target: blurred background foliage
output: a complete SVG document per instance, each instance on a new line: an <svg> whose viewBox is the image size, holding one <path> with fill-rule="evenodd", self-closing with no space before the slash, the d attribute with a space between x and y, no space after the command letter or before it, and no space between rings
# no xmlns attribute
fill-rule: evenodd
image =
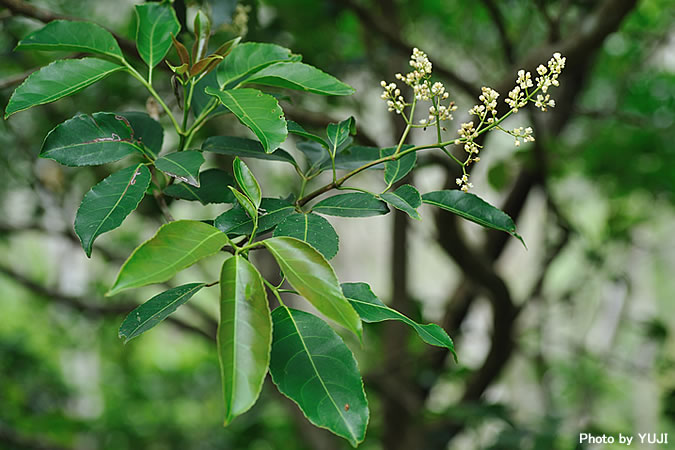
<svg viewBox="0 0 675 450"><path fill-rule="evenodd" d="M283 105L287 116L313 130L355 114L360 144L386 146L395 142L400 125L379 98L379 81L405 71L412 46L425 50L460 108L453 126L458 127L484 83L507 95L521 66L531 70L557 50L569 57L561 88L552 92L558 107L545 115L522 111L507 126L534 126L537 142L515 149L511 139L492 133L472 177L476 193L515 217L530 249L428 209L422 223L411 224L399 214L356 221L332 220L341 236L341 250L334 263L341 281L370 281L379 297L418 320L440 322L456 341L458 364L443 352L420 345L402 326L368 326L363 349L350 340L363 372L373 415L363 449L556 449L589 448L578 444L578 432L607 433L669 432L675 441L675 283L674 192L675 182L675 13L670 0L556 0L494 1L387 0L175 1L180 19L188 24L200 6L210 11L217 29L212 45L236 35L287 46L313 64L355 86L358 93L349 99L291 95ZM0 125L0 449L341 449L348 444L308 424L297 410L268 383L254 409L224 430L216 353L211 339L217 306L215 293L203 291L164 325L124 347L116 332L124 314L162 288L142 288L119 299L102 297L123 259L160 225L157 208L149 197L121 228L101 238L91 260L86 260L71 226L81 196L112 168L70 169L37 158L42 139L52 127L79 112L156 110L141 87L121 75L115 75L77 95L15 116ZM5 105L13 89L29 72L53 59L53 54L11 51L22 36L61 15L96 21L128 39L135 33L133 1L100 2L0 0L0 99ZM454 168L433 154L422 154L413 182L427 191L454 184ZM299 189L283 166L252 163L269 196ZM169 206L176 218L214 218L224 207L176 201ZM222 117L203 128L202 137L245 133L231 118ZM205 264L182 273L176 283L216 277L218 268ZM161 94L176 104L166 72L155 81ZM211 159L208 166L229 168L229 160ZM167 131L165 149L177 143ZM424 142L424 134L414 133L413 141ZM378 182L365 174L362 183Z"/></svg>

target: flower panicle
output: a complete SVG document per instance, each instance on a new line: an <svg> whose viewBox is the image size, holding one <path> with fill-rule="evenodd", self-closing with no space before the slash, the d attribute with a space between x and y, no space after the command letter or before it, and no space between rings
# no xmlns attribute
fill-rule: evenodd
<svg viewBox="0 0 675 450"><path fill-rule="evenodd" d="M473 106L467 113L477 118L469 122L462 123L457 131L458 136L454 141L454 145L462 145L467 155L463 163L455 159L462 167L463 176L455 180L462 191L466 192L473 187L466 169L471 164L480 161L479 153L482 147L474 141L483 132L498 129L514 137L514 145L518 148L521 144L535 141L531 127L517 127L511 130L504 129L499 124L509 115L517 112L531 102L542 111L555 107L555 101L548 92L551 87L559 87L559 77L566 64L566 58L556 51L546 65L541 64L536 69L537 76L533 77L532 73L523 69L518 71L514 88L510 90L504 100L511 110L502 117L498 117L498 106L499 92L489 87L483 86L478 99L480 103ZM406 101L396 83L380 82L384 90L381 96L387 103L389 111L394 111L399 114L403 114L409 126L413 126L413 117L406 117L404 112L407 107L413 107L416 101L428 101L432 103L428 110L428 117L419 120L419 126L428 127L453 118L452 114L457 108L453 101L444 106L441 102L447 100L449 95L442 83L438 82L430 83L433 66L424 52L414 47L409 63L413 70L405 75L398 73L394 77L411 88L414 98L410 103Z"/></svg>

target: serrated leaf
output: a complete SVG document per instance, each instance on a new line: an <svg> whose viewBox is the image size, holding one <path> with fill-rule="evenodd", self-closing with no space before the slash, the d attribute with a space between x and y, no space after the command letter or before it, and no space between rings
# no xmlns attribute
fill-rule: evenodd
<svg viewBox="0 0 675 450"><path fill-rule="evenodd" d="M282 222L277 225L273 234L274 237L287 236L296 238L308 243L322 254L328 261L337 254L339 245L339 238L335 230L329 222L324 218L312 213L306 214L294 213L285 218Z"/></svg>
<svg viewBox="0 0 675 450"><path fill-rule="evenodd" d="M443 190L426 193L422 197L423 202L451 212L480 225L484 227L506 232L520 240L525 245L521 236L516 233L516 226L512 219L504 212L486 202L476 195L458 190Z"/></svg>
<svg viewBox="0 0 675 450"><path fill-rule="evenodd" d="M318 213L334 216L347 217L367 217L387 214L389 210L385 202L381 201L371 194L358 192L360 193L350 193L340 194L324 199L313 206L312 211Z"/></svg>
<svg viewBox="0 0 675 450"><path fill-rule="evenodd" d="M141 57L150 68L155 67L167 54L172 44L171 35L177 35L180 30L180 24L172 7L169 3L157 3L153 2L136 5L137 22L136 45Z"/></svg>
<svg viewBox="0 0 675 450"><path fill-rule="evenodd" d="M296 166L298 165L292 156L282 149L278 149L270 153L266 153L261 143L252 139L230 136L213 136L206 139L202 145L202 150L224 155L245 157L265 160L282 161L290 163Z"/></svg>
<svg viewBox="0 0 675 450"><path fill-rule="evenodd" d="M100 235L119 227L124 220L138 205L144 197L151 180L151 174L147 167L141 163L112 174L93 187L85 196L77 212L74 225L75 231L79 238L87 256L90 257L94 240Z"/></svg>
<svg viewBox="0 0 675 450"><path fill-rule="evenodd" d="M237 157L234 158L233 165L233 171L235 179L242 191L252 202L256 210L260 207L262 196L260 185L246 164Z"/></svg>
<svg viewBox="0 0 675 450"><path fill-rule="evenodd" d="M412 186L407 184L401 186L392 193L385 193L380 195L380 198L392 206L408 214L412 219L421 220L421 217L416 209L422 204L422 199L420 193Z"/></svg>
<svg viewBox="0 0 675 450"><path fill-rule="evenodd" d="M187 302L193 295L206 286L206 283L191 283L172 288L153 297L129 313L121 325L119 331L119 338L125 338L124 344L148 331L157 325L171 314L176 311L178 307Z"/></svg>
<svg viewBox="0 0 675 450"><path fill-rule="evenodd" d="M136 139L129 121L124 117L113 113L99 112L92 115L78 115L64 122L51 130L45 139L40 153L40 157L52 159L64 165L71 166L98 165L116 161L128 155L136 153L143 154L144 149Z"/></svg>
<svg viewBox="0 0 675 450"><path fill-rule="evenodd" d="M416 152L411 152L397 160L385 162L384 181L389 185L391 185L402 179L416 166L417 156ZM394 155L396 149L392 147L390 148L380 149L380 156L383 157ZM411 145L405 145L400 149L403 151L413 147Z"/></svg>
<svg viewBox="0 0 675 450"><path fill-rule="evenodd" d="M95 58L83 58L81 59L70 59L55 61L28 76L17 88L12 95L4 113L6 118L17 112L22 111L34 106L49 103L78 92L113 73L125 68L116 63Z"/></svg>
<svg viewBox="0 0 675 450"><path fill-rule="evenodd" d="M350 135L356 134L355 121L353 117L347 119L338 123L330 123L327 127L326 131L330 149L333 155L336 155L338 151L342 149L345 142L349 139Z"/></svg>
<svg viewBox="0 0 675 450"><path fill-rule="evenodd" d="M258 234L263 233L273 228L286 217L295 211L295 205L287 200L270 198L263 198L261 202L260 211L260 215L258 221ZM214 224L218 229L231 236L248 235L253 231L253 221L247 214L243 208L238 204L216 218Z"/></svg>
<svg viewBox="0 0 675 450"><path fill-rule="evenodd" d="M239 81L244 77L274 63L291 59L293 56L289 49L272 44L264 43L247 42L236 46L227 57L227 62L218 66L217 73L218 85L222 88L230 88L235 82Z"/></svg>
<svg viewBox="0 0 675 450"><path fill-rule="evenodd" d="M266 153L270 153L277 149L285 140L287 136L287 130L283 112L275 98L254 89L242 89L223 91L218 91L212 88L208 87L205 92L216 97L228 109L246 126L251 129L261 142Z"/></svg>
<svg viewBox="0 0 675 450"><path fill-rule="evenodd" d="M166 281L185 268L206 257L216 253L230 241L226 235L213 226L198 221L186 220L180 220L163 225L154 236L136 248L122 266L114 284L106 294L106 296L114 295L123 290Z"/></svg>
<svg viewBox="0 0 675 450"><path fill-rule="evenodd" d="M309 92L322 95L333 95L340 96L353 94L355 91L352 87L342 82L336 78L310 65L299 62L277 62L259 71L246 79L246 83L252 83L298 90Z"/></svg>
<svg viewBox="0 0 675 450"><path fill-rule="evenodd" d="M362 328L360 319L341 291L337 277L333 269L321 253L308 244L298 239L291 237L274 237L261 241L274 257L291 286L325 316L354 333L361 339L362 333Z"/></svg>
<svg viewBox="0 0 675 450"><path fill-rule="evenodd" d="M228 186L234 186L235 181L229 173L219 169L208 169L199 174L200 187L191 186L185 183L175 183L166 187L162 193L175 198L193 201L198 201L205 205L211 203L234 203L236 201Z"/></svg>
<svg viewBox="0 0 675 450"><path fill-rule="evenodd" d="M322 138L314 134L308 132L301 126L297 123L291 120L287 121L287 126L288 132L314 141L318 143L323 147L327 149L329 148L329 144Z"/></svg>
<svg viewBox="0 0 675 450"><path fill-rule="evenodd" d="M368 405L363 386L363 382L354 356L338 335L322 320L311 314L282 306L275 309L272 314L273 324L273 338L270 371L273 381L279 390L298 405L310 422L348 440L354 447L364 440L369 417Z"/></svg>
<svg viewBox="0 0 675 450"><path fill-rule="evenodd" d="M183 151L168 154L156 160L154 165L161 171L170 176L196 187L200 187L199 178L199 169L205 160L201 152L197 151Z"/></svg>
<svg viewBox="0 0 675 450"><path fill-rule="evenodd" d="M341 286L345 296L357 312L363 321L369 323L386 321L387 320L396 320L405 323L414 329L423 341L431 345L447 348L456 356L453 341L441 327L435 324L431 324L423 325L416 322L399 312L386 306L372 291L369 285L365 283L343 283Z"/></svg>
<svg viewBox="0 0 675 450"><path fill-rule="evenodd" d="M88 22L60 20L55 20L47 24L42 28L28 35L18 43L16 50L64 51L86 52L99 54L112 57L123 61L123 54L117 42L111 33L98 25Z"/></svg>
<svg viewBox="0 0 675 450"><path fill-rule="evenodd" d="M256 401L260 393L269 366L272 337L272 321L262 278L257 269L239 254L226 260L221 271L220 285L221 289L220 318L218 329L218 351L225 404L225 415L224 424L228 425L233 419L247 411Z"/></svg>

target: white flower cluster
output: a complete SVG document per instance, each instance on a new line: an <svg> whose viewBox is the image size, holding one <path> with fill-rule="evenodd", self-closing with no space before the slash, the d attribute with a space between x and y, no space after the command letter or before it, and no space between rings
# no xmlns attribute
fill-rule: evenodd
<svg viewBox="0 0 675 450"><path fill-rule="evenodd" d="M538 94L536 100L532 100L537 108L546 111L548 107L555 107L555 102L547 92L550 86L559 86L558 78L564 67L566 62L566 58L561 56L560 52L556 52L548 62L548 67L540 64L536 69L539 76L535 78L537 89L540 89L543 94ZM532 79L531 73L524 70L519 70L516 82L516 86L509 92L508 97L505 101L513 111L514 113L527 104L530 88L534 87Z"/></svg>
<svg viewBox="0 0 675 450"><path fill-rule="evenodd" d="M509 132L515 139L514 145L518 148L521 144L521 138L524 143L536 141L533 135L533 129L530 127L522 128L524 127L518 127Z"/></svg>
<svg viewBox="0 0 675 450"><path fill-rule="evenodd" d="M466 173L465 172L461 178L456 178L456 182L457 184L463 192L468 192L469 188L473 188L473 184L468 181L469 179L469 174Z"/></svg>
<svg viewBox="0 0 675 450"><path fill-rule="evenodd" d="M416 100L424 100L434 103L429 108L428 118L419 120L420 125L429 126L445 120L452 120L452 114L457 108L452 101L447 105L441 105L441 101L448 99L449 95L442 83L438 82L431 84L430 79L433 67L426 54L414 47L409 64L413 70L405 75L399 73L395 74L396 79L411 87ZM381 85L384 89L381 98L387 101L388 109L402 115L405 108L412 105L406 102L396 84L382 81Z"/></svg>
<svg viewBox="0 0 675 450"><path fill-rule="evenodd" d="M387 84L384 80L380 83L384 90L381 95L381 99L387 100L388 112L396 111L397 114L401 114L407 105L407 104L401 94L400 90L395 83L391 83Z"/></svg>

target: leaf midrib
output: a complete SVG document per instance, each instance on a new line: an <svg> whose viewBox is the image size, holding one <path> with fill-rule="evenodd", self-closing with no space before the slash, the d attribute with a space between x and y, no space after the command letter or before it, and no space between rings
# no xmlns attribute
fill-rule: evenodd
<svg viewBox="0 0 675 450"><path fill-rule="evenodd" d="M336 403L324 382L318 369L308 348L297 324L290 310L286 306L282 306L285 310L293 324L296 333L306 353L318 380L320 381L322 387L326 393L326 395L330 400L352 437L353 442L358 442L358 439L349 423L344 416L340 407Z"/></svg>

